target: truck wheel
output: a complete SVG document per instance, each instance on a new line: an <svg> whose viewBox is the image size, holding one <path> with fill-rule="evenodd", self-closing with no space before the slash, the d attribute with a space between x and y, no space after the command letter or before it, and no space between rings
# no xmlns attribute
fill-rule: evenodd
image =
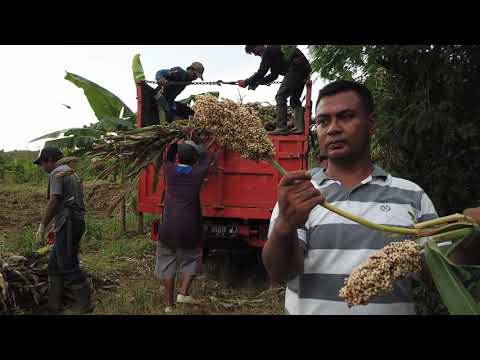
<svg viewBox="0 0 480 360"><path fill-rule="evenodd" d="M227 255L225 259L220 270L221 274L221 280L224 285L229 288L234 288L238 286L240 282L240 273L238 265L232 255Z"/></svg>

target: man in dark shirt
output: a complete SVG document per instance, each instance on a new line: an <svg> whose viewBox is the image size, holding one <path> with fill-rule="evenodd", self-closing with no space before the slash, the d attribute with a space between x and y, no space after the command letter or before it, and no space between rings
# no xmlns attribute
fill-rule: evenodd
<svg viewBox="0 0 480 360"><path fill-rule="evenodd" d="M275 98L277 106L277 127L269 134L276 135L303 134L304 130L304 111L300 99L305 85L310 76L311 70L310 64L304 54L296 47L292 53L284 52L281 45L246 45L245 49L248 54L252 54L256 56L260 56L262 60L258 71L248 79L238 81L239 86L244 87L248 87L254 91L260 85L268 85L277 79L279 75L283 75L284 78ZM290 98L290 104L294 111L295 128L289 131L287 124L287 99ZM270 75L266 74L270 69Z"/></svg>
<svg viewBox="0 0 480 360"><path fill-rule="evenodd" d="M155 98L162 109L165 110L167 122L172 122L177 117L184 119L194 115L194 113L192 109L186 105L175 101L176 97L186 88L188 82L192 82L198 78L199 78L203 81L204 66L200 62L195 62L185 70L179 67L157 71L156 80L159 84Z"/></svg>
<svg viewBox="0 0 480 360"><path fill-rule="evenodd" d="M156 277L164 281L166 292L167 307L164 312L171 312L174 304L174 287L178 260L180 264L179 272L183 274L182 284L177 297L177 303L197 304L197 300L188 295L192 281L198 270L202 253L201 245L203 233L203 224L200 201L200 193L202 184L208 170L211 158L204 148L190 141L183 144L172 144L169 148L164 166L166 189L165 207L162 223L159 230L159 240L157 250L157 258L155 272ZM175 158L178 153L178 164L175 163Z"/></svg>
<svg viewBox="0 0 480 360"><path fill-rule="evenodd" d="M49 286L49 294L47 310L54 313L64 310L65 314L79 314L89 312L93 309L90 300L90 290L89 283L80 269L78 256L81 237L85 231L83 189L82 181L72 168L67 165L59 164L64 155L58 148L46 147L42 151L34 163L49 173L47 196L49 200L46 211L36 235L36 242L41 243L45 237L45 230L53 219L53 230L55 234L55 243L50 253L48 264ZM63 306L70 300L67 309Z"/></svg>

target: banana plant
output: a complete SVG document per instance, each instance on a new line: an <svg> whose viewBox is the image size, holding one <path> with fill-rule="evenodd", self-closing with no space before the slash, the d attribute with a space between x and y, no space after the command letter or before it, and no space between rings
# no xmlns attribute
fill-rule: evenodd
<svg viewBox="0 0 480 360"><path fill-rule="evenodd" d="M71 82L83 90L86 97L98 121L97 122L81 128L73 128L56 131L31 140L30 142L42 140L47 140L46 145L72 150L81 153L90 150L97 140L111 132L134 129L136 125L136 114L118 97L106 89L91 81L78 75L67 72L65 79Z"/></svg>

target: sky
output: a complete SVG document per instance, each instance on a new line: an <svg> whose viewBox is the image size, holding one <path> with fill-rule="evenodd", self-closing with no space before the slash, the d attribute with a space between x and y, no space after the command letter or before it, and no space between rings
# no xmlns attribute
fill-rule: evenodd
<svg viewBox="0 0 480 360"><path fill-rule="evenodd" d="M133 56L139 53L147 80L154 80L157 70L178 66L185 68L195 61L202 62L205 68L204 81L234 81L250 77L258 68L261 58L244 53L244 45L50 45L0 45L0 101L2 105L0 140L0 150L40 150L43 146L43 141L28 143L33 139L54 131L88 125L97 121L82 90L63 78L66 71L79 75L92 81L107 89L119 97L135 112L137 111L135 86L131 66ZM178 99L185 98L192 94L210 91L219 91L221 97L239 100L239 91L245 102L265 101L274 104L275 95L279 85L259 86L255 92L230 85L219 86L202 86L196 85L187 87ZM324 83L313 75L313 95L315 100L315 95ZM300 47L308 57L306 46ZM61 104L69 105L70 109Z"/></svg>

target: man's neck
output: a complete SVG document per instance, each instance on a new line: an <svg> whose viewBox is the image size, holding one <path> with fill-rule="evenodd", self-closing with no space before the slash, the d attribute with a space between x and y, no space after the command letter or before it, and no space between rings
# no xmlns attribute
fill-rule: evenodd
<svg viewBox="0 0 480 360"><path fill-rule="evenodd" d="M329 177L342 183L342 185L348 188L352 188L359 184L362 181L372 174L374 167L370 157L369 156L362 159L358 159L354 161L342 161L338 162L333 159L329 160L329 164L328 169L326 173Z"/></svg>

